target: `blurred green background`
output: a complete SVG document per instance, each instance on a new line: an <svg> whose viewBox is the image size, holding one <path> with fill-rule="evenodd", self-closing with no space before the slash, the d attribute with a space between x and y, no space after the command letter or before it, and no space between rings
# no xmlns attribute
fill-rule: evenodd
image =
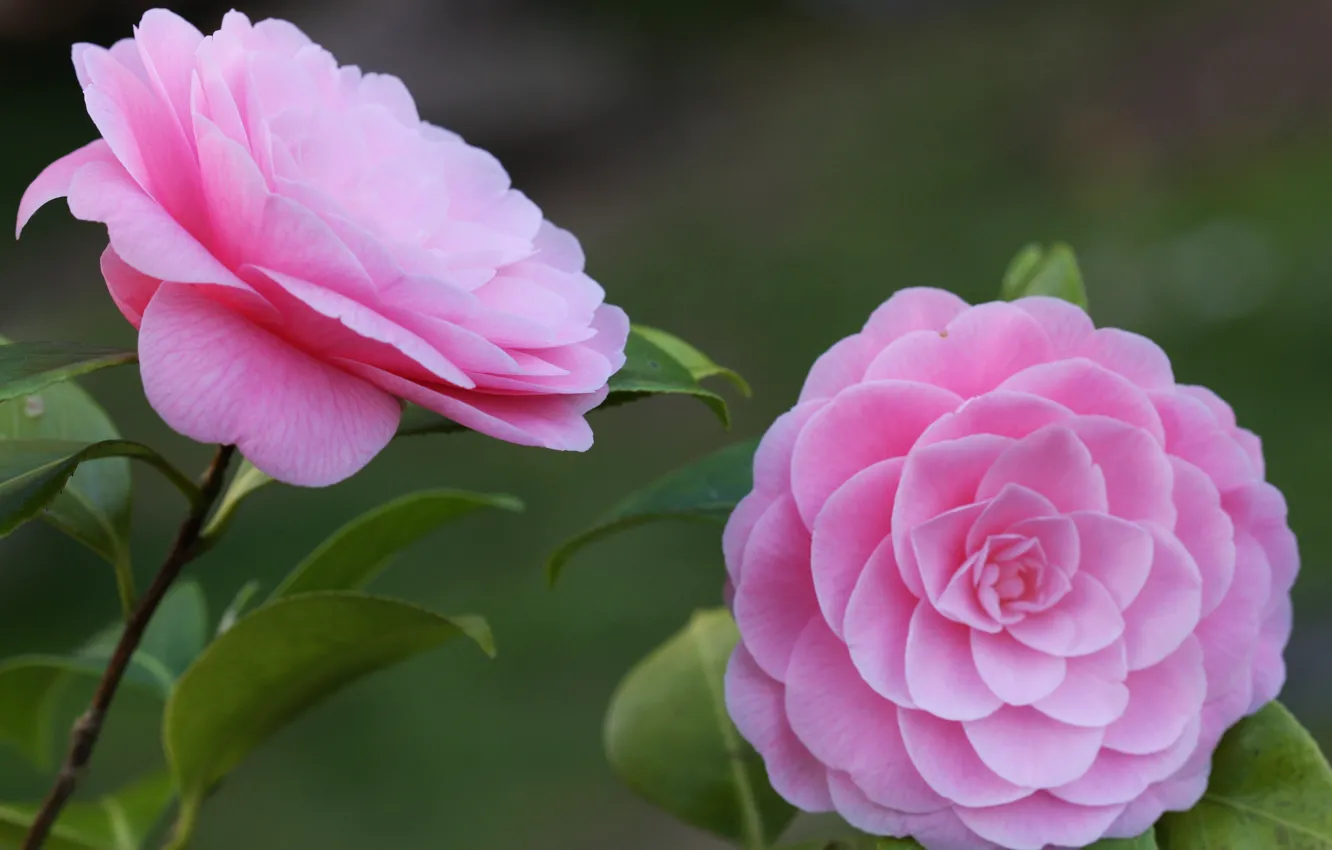
<svg viewBox="0 0 1332 850"><path fill-rule="evenodd" d="M411 489L444 485L516 494L530 504L526 516L473 516L404 556L375 588L445 611L488 615L502 650L495 663L457 644L344 691L256 752L206 808L196 847L220 848L717 848L719 844L672 824L618 786L601 759L600 724L607 696L629 665L677 629L695 607L719 605L722 567L714 528L653 527L606 542L578 557L555 592L544 588L542 557L625 492L729 440L754 435L792 402L811 361L902 285L941 285L973 300L992 298L1009 257L1027 240L1068 240L1080 251L1096 320L1153 335L1170 353L1180 380L1213 386L1264 439L1271 479L1287 493L1304 558L1286 700L1325 744L1332 744L1332 685L1323 670L1332 638L1327 560L1332 553L1332 317L1332 5L1308 0L1059 3L877 0L526 0L255 0L244 12L289 17L346 62L403 76L428 117L501 154L519 186L583 239L592 273L637 320L677 332L752 380L758 397L738 403L731 436L693 401L660 399L597 415L594 451L562 456L462 435L398 443L354 481L322 492L272 487L247 504L227 541L194 568L217 612L251 575L271 584L328 533L358 512ZM142 4L104 0L0 0L0 210L51 159L94 137L67 56L70 41L108 42L128 34ZM0 239L0 333L21 340L59 338L133 344L96 271L103 229L73 221L55 204L15 243ZM0 652L70 649L117 613L110 569L50 529L33 525L0 544ZM153 701L134 696L119 703L87 789L105 789L159 761ZM165 430L128 371L85 381L130 436L159 446L186 468L202 468L207 452ZM174 493L140 471L137 534L140 573L152 572L183 509ZM0 751L0 800L39 795L46 780L9 751ZM209 31L226 6L197 0L176 7ZM69 717L86 694L68 694Z"/></svg>

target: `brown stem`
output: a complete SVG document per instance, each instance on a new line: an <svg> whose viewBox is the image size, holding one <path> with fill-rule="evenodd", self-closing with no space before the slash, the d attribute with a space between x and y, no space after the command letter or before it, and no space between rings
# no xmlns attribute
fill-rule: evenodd
<svg viewBox="0 0 1332 850"><path fill-rule="evenodd" d="M146 627L171 586L186 565L200 553L200 530L221 490L227 468L235 450L234 446L220 446L200 482L201 495L180 527L169 553L153 581L127 620L124 630L88 708L73 725L67 754L54 784L43 802L20 850L39 850L85 772L109 709L134 653L142 640Z"/></svg>

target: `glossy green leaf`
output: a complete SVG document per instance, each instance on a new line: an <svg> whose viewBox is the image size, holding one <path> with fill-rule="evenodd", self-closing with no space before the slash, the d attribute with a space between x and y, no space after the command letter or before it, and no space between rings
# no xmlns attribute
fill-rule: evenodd
<svg viewBox="0 0 1332 850"><path fill-rule="evenodd" d="M631 495L606 514L588 530L564 543L548 560L547 573L550 582L554 583L565 565L574 554L589 544L623 530L659 520L706 521L724 523L737 503L752 489L752 468L757 439L726 447L667 475L645 488Z"/></svg>
<svg viewBox="0 0 1332 850"><path fill-rule="evenodd" d="M231 629L217 638L180 679L165 711L164 748L182 795L182 822L189 823L206 793L253 749L307 709L359 678L435 647L457 636L467 636L493 655L492 637L484 620L474 617L446 618L402 602L350 593L316 593L279 599L240 619Z"/></svg>
<svg viewBox="0 0 1332 850"><path fill-rule="evenodd" d="M695 347L675 336L659 329L641 325L634 325L633 330L668 354L687 369L698 382L713 377L720 377L728 381L746 398L752 396L752 389L746 380L738 373L731 369L718 365Z"/></svg>
<svg viewBox="0 0 1332 850"><path fill-rule="evenodd" d="M44 846L48 850L140 850L154 827L161 818L174 796L174 788L169 776L163 774L150 777L94 802L75 802L66 806ZM0 847L17 847L23 839L37 811L36 804L0 804Z"/></svg>
<svg viewBox="0 0 1332 850"><path fill-rule="evenodd" d="M29 655L12 658L0 665L0 742L11 744L39 768L50 767L53 739L53 714L58 693L72 680L81 679L89 683L97 683L105 669L106 657L99 652L84 656ZM140 651L133 658L126 674L125 682L157 693L164 698L170 694L172 675L161 662Z"/></svg>
<svg viewBox="0 0 1332 850"><path fill-rule="evenodd" d="M633 791L686 823L747 847L768 846L787 826L796 812L769 786L761 759L739 734L729 719L723 696L723 676L739 634L729 613L723 609L697 612L685 628L635 666L620 684L611 700L604 728L605 749L614 771Z"/></svg>
<svg viewBox="0 0 1332 850"><path fill-rule="evenodd" d="M272 599L318 591L354 590L362 588L384 569L399 552L444 524L482 508L493 508L517 512L523 509L522 503L512 496L481 494L448 490L435 490L406 495L365 514L347 524L322 544L294 570L274 592Z"/></svg>
<svg viewBox="0 0 1332 850"><path fill-rule="evenodd" d="M0 338L0 402L32 395L50 385L62 382L100 369L136 362L136 352L120 349L59 342L9 343Z"/></svg>
<svg viewBox="0 0 1332 850"><path fill-rule="evenodd" d="M255 492L273 482L272 478L255 467L247 458L242 462L219 501L218 505L206 524L203 533L204 539L214 539L222 534L242 502Z"/></svg>
<svg viewBox="0 0 1332 850"><path fill-rule="evenodd" d="M169 694L170 684L184 672L203 649L208 640L209 622L207 603L201 586L195 580L184 580L176 583L167 593L147 627L139 646L138 655L152 659L155 667L165 671L168 684L164 695ZM113 624L86 643L80 654L80 658L101 662L109 660L121 635L121 624Z"/></svg>
<svg viewBox="0 0 1332 850"><path fill-rule="evenodd" d="M609 395L601 407L611 407L650 395L667 394L681 394L694 396L710 408L727 429L730 425L730 415L725 400L715 393L702 387L689 368L636 329L632 329L625 347L626 363L609 381Z"/></svg>
<svg viewBox="0 0 1332 850"><path fill-rule="evenodd" d="M1024 247L1012 261L1005 275L1001 289L1001 297L1006 301L1028 296L1051 296L1071 302L1084 309L1088 309L1088 300L1080 269L1074 251L1068 245L1056 243L1047 249L1035 244Z"/></svg>
<svg viewBox="0 0 1332 850"><path fill-rule="evenodd" d="M1285 707L1275 701L1233 727L1223 739L1215 755L1208 790L1200 802L1189 812L1167 814L1157 825L1157 838L1162 850L1255 850L1259 848L1286 848L1290 850L1329 850L1332 846L1332 771L1314 740Z"/></svg>

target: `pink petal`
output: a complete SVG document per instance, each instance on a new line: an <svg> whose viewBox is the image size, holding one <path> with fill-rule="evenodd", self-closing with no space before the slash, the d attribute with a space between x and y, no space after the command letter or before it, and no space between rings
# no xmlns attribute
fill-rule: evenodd
<svg viewBox="0 0 1332 850"><path fill-rule="evenodd" d="M899 709L899 724L906 750L925 780L936 792L960 806L993 806L1018 800L1031 794L1030 790L1013 784L1001 778L982 762L969 741L961 724L942 719L924 711Z"/></svg>
<svg viewBox="0 0 1332 850"><path fill-rule="evenodd" d="M1121 815L1106 832L1106 837L1125 838L1136 837L1149 829L1166 811L1187 811L1193 809L1205 794L1211 767L1205 764L1203 769L1188 774L1173 777L1150 787L1126 807Z"/></svg>
<svg viewBox="0 0 1332 850"><path fill-rule="evenodd" d="M1140 593L1149 576L1154 556L1154 548L1151 534L1141 526L1107 514L1080 510L1069 515L1077 527L1081 543L1079 569L1101 583L1121 610L1128 607Z"/></svg>
<svg viewBox="0 0 1332 850"><path fill-rule="evenodd" d="M994 389L1012 375L1036 364L1045 362L1051 358L1049 339L1030 315L1006 303L992 302L973 307L959 314L941 331L925 330L908 333L890 344L871 363L866 372L866 380L894 380L917 381L945 388L964 398L977 396Z"/></svg>
<svg viewBox="0 0 1332 850"><path fill-rule="evenodd" d="M1174 651L1193 632L1199 621L1201 608L1202 582L1198 567L1189 553L1174 536L1154 526L1150 529L1154 543L1153 563L1147 581L1133 603L1124 610L1124 632L1130 670L1136 670L1156 664Z"/></svg>
<svg viewBox="0 0 1332 850"><path fill-rule="evenodd" d="M1071 726L1054 720L1032 708L1005 706L989 716L962 724L968 739L983 762L1000 777L1017 785L1032 788L1048 788L1068 783L1085 773L1095 759L1105 733L1103 729Z"/></svg>
<svg viewBox="0 0 1332 850"><path fill-rule="evenodd" d="M910 539L916 565L929 598L937 603L940 596L967 559L967 537L977 519L987 507L982 504L973 504L957 508L939 515L911 529Z"/></svg>
<svg viewBox="0 0 1332 850"><path fill-rule="evenodd" d="M572 273L581 273L585 267L585 255L577 238L570 232L544 220L532 242L536 252L533 259L545 262L558 269Z"/></svg>
<svg viewBox="0 0 1332 850"><path fill-rule="evenodd" d="M917 605L910 622L905 648L905 679L913 701L923 711L947 720L974 720L988 716L1001 707L1002 701L985 684L979 674L971 652L969 629L940 616L927 601Z"/></svg>
<svg viewBox="0 0 1332 850"><path fill-rule="evenodd" d="M1225 493L1222 498L1223 507L1231 517L1237 530L1242 529L1252 534L1262 547L1272 570L1274 595L1286 595L1294 583L1299 570L1300 560L1297 541L1288 524L1288 510L1284 496L1277 488L1265 482L1257 482Z"/></svg>
<svg viewBox="0 0 1332 850"><path fill-rule="evenodd" d="M1073 420L1069 426L1090 452L1094 463L1099 466L1105 477L1109 513L1127 520L1154 522L1166 528L1172 528L1176 521L1176 508L1171 499L1172 474L1170 461L1160 444L1142 429L1104 416L1082 416Z"/></svg>
<svg viewBox="0 0 1332 850"><path fill-rule="evenodd" d="M125 262L143 274L161 280L184 283L213 284L230 287L249 293L254 292L220 262L158 204L146 195L118 163L93 162L78 171L70 186L69 201L71 212L80 220L104 222L107 226L112 247Z"/></svg>
<svg viewBox="0 0 1332 850"><path fill-rule="evenodd" d="M963 569L956 572L943 590L933 602L938 612L947 618L974 629L987 633L996 634L1002 631L1003 627L980 603L973 573L970 569Z"/></svg>
<svg viewBox="0 0 1332 850"><path fill-rule="evenodd" d="M1237 694L1238 701L1247 705L1252 697L1252 679L1249 672L1253 666L1255 648L1261 644L1262 617L1272 586L1271 570L1265 553L1253 536L1244 530L1236 534L1236 557L1233 581L1219 605L1198 624L1195 634L1202 646L1210 700L1221 699L1232 693Z"/></svg>
<svg viewBox="0 0 1332 850"><path fill-rule="evenodd" d="M812 617L819 615L808 563L810 542L808 533L800 521L791 497L784 496L773 504L755 526L743 555L742 578L737 587L733 608L737 624L749 651L766 673L779 681L785 681L786 670L796 641Z"/></svg>
<svg viewBox="0 0 1332 850"><path fill-rule="evenodd" d="M996 460L1014 442L1010 439L991 435L977 435L915 449L908 455L893 512L895 555L907 585L916 596L924 597L925 591L909 536L911 529L923 522L949 510L975 501L977 487Z"/></svg>
<svg viewBox="0 0 1332 850"><path fill-rule="evenodd" d="M605 392L582 395L492 395L436 385L426 386L369 365L344 360L339 363L346 370L367 380L394 395L424 407L480 433L516 444L566 451L586 451L593 444L593 434L584 417L586 413L604 400Z"/></svg>
<svg viewBox="0 0 1332 850"><path fill-rule="evenodd" d="M1002 850L995 845L980 842L976 835L965 827L953 811L947 808L925 814L910 814L883 807L873 802L848 774L838 771L830 771L828 781L834 806L839 815L854 828L875 836L911 837L935 850Z"/></svg>
<svg viewBox="0 0 1332 850"><path fill-rule="evenodd" d="M828 399L862 380L869 362L878 350L872 348L868 339L859 333L838 341L815 361L804 383L799 398L800 402L821 399Z"/></svg>
<svg viewBox="0 0 1332 850"><path fill-rule="evenodd" d="M1079 534L1074 522L1067 516L1048 516L1023 520L1013 525L1009 532L1039 541L1050 565L1069 575L1077 570L1080 559Z"/></svg>
<svg viewBox="0 0 1332 850"><path fill-rule="evenodd" d="M1094 465L1091 453L1069 428L1059 423L1044 428L1017 442L997 458L980 483L975 495L979 501L995 497L1006 485L1015 484L1032 490L1047 498L1062 512L1082 510L1105 511L1107 504L1106 484L1102 471Z"/></svg>
<svg viewBox="0 0 1332 850"><path fill-rule="evenodd" d="M204 36L200 31L181 17L165 9L149 9L143 16L135 32L135 41L144 68L159 97L171 107L177 120L177 124L183 131L189 129L190 105L190 80L195 67L195 53Z"/></svg>
<svg viewBox="0 0 1332 850"><path fill-rule="evenodd" d="M1093 323L1086 311L1062 299L1045 296L1033 296L1019 299L1013 302L1013 306L1023 310L1036 319L1046 333L1051 342L1053 355L1061 359L1072 356L1095 331Z"/></svg>
<svg viewBox="0 0 1332 850"><path fill-rule="evenodd" d="M824 407L826 402L820 400L800 404L778 417L764 435L756 452L754 464L754 488L756 492L775 493L785 493L791 489L791 472L792 458L797 440L813 415Z"/></svg>
<svg viewBox="0 0 1332 850"><path fill-rule="evenodd" d="M795 736L785 716L783 686L766 675L741 644L735 650L730 660L725 679L725 695L728 712L740 733L763 757L768 777L775 790L787 800L805 811L828 811L833 806L828 792L826 770Z"/></svg>
<svg viewBox="0 0 1332 850"><path fill-rule="evenodd" d="M876 462L906 455L922 431L940 416L954 409L962 401L951 393L927 385L902 382L873 382L860 384L841 393L810 419L797 441L792 460L792 489L807 527L812 527L816 516L830 495L855 474Z"/></svg>
<svg viewBox="0 0 1332 850"><path fill-rule="evenodd" d="M1005 533L1017 523L1033 518L1054 516L1059 512L1048 499L1032 490L1016 485L1005 485L986 506L967 535L966 548L967 552L974 552L992 535Z"/></svg>
<svg viewBox="0 0 1332 850"><path fill-rule="evenodd" d="M55 198L67 196L75 174L87 164L93 162L115 163L114 156L104 140L98 139L66 155L47 166L24 192L19 204L15 236L19 237L27 223L38 209Z"/></svg>
<svg viewBox="0 0 1332 850"><path fill-rule="evenodd" d="M1126 652L1122 641L1116 641L1106 648L1090 654L1067 659L1067 670L1064 679L1051 694L1033 703L1033 707L1050 718L1074 726L1101 728L1113 722L1123 715L1129 700L1128 688L1124 683L1128 673Z"/></svg>
<svg viewBox="0 0 1332 850"><path fill-rule="evenodd" d="M958 315L969 308L967 303L951 292L935 288L917 287L899 290L872 313L864 328L864 335L881 348L896 339L911 331L924 330L941 330Z"/></svg>
<svg viewBox="0 0 1332 850"><path fill-rule="evenodd" d="M162 282L142 274L121 260L109 244L101 256L100 265L105 280L113 300L126 318L136 329L141 325L143 313Z"/></svg>
<svg viewBox="0 0 1332 850"><path fill-rule="evenodd" d="M1089 654L1110 645L1125 632L1125 621L1109 592L1095 579L1080 571L1072 577L1072 590L1052 608L1030 615L1009 627L1009 633L1019 641L1033 649L1065 657Z"/></svg>
<svg viewBox="0 0 1332 850"><path fill-rule="evenodd" d="M1169 777L1181 768L1197 748L1201 720L1195 717L1175 744L1159 752L1146 755L1128 755L1109 748L1102 749L1090 769L1077 779L1065 785L1050 790L1051 794L1068 802L1083 805L1108 805L1129 803L1141 795L1153 783Z"/></svg>
<svg viewBox="0 0 1332 850"><path fill-rule="evenodd" d="M1224 432L1207 405L1193 397L1177 391L1153 392L1151 398L1164 425L1167 451L1199 467L1211 478L1222 493L1257 480L1258 474L1246 451L1231 437Z"/></svg>
<svg viewBox="0 0 1332 850"><path fill-rule="evenodd" d="M1164 433L1160 417L1144 391L1122 376L1090 360L1076 358L1035 366L1015 375L1000 386L1001 390L1031 393L1057 402L1075 413L1086 415L1104 415L1144 429L1159 442L1164 442Z"/></svg>
<svg viewBox="0 0 1332 850"><path fill-rule="evenodd" d="M1047 425L1070 418L1073 414L1061 405L1034 395L1001 391L994 391L984 395L968 399L954 412L939 419L922 434L916 445L923 446L978 434L990 434L1019 439Z"/></svg>
<svg viewBox="0 0 1332 850"><path fill-rule="evenodd" d="M199 442L234 443L255 466L276 479L300 486L324 486L343 480L360 469L393 439L401 411L394 398L351 376L296 349L213 302L194 288L171 284L160 289L145 311L139 342L144 388L151 404L173 429Z"/></svg>
<svg viewBox="0 0 1332 850"><path fill-rule="evenodd" d="M1096 330L1091 338L1084 341L1077 353L1121 375L1144 389L1168 389L1174 387L1174 376L1168 357L1162 349L1148 338L1131 332L1112 328Z"/></svg>
<svg viewBox="0 0 1332 850"><path fill-rule="evenodd" d="M793 730L814 756L826 766L849 773L855 782L875 803L904 812L919 813L935 811L948 804L926 785L906 752L898 726L898 706L876 694L864 683L851 663L846 647L834 636L823 621L815 617L798 640L787 671L785 708Z"/></svg>
<svg viewBox="0 0 1332 850"><path fill-rule="evenodd" d="M1129 705L1123 716L1105 728L1105 746L1119 752L1138 755L1157 752L1173 745L1185 733L1190 722L1198 716L1207 693L1207 683L1203 661L1203 652L1197 639L1190 637L1173 652L1156 665L1131 672L1126 682L1130 692Z"/></svg>
<svg viewBox="0 0 1332 850"><path fill-rule="evenodd" d="M1278 696L1284 685L1287 673L1284 657L1284 652L1291 635L1293 620L1293 606L1289 596L1283 594L1270 610L1262 625L1258 642L1253 654L1251 699L1246 713L1253 713Z"/></svg>
<svg viewBox="0 0 1332 850"><path fill-rule="evenodd" d="M741 577L743 553L755 525L771 505L774 499L770 496L751 491L737 505L730 515L723 533L723 552L729 579L733 582L738 582Z"/></svg>
<svg viewBox="0 0 1332 850"><path fill-rule="evenodd" d="M844 635L853 661L866 683L882 696L903 707L916 708L907 686L905 650L911 621L918 601L905 586L895 560L891 540L885 540L873 553L859 579L847 607L844 623Z"/></svg>
<svg viewBox="0 0 1332 850"><path fill-rule="evenodd" d="M1211 479L1197 467L1179 458L1170 458L1174 476L1172 496L1178 512L1178 519L1174 529L1175 536L1186 548L1199 568L1202 581L1201 613L1204 617L1220 604L1233 578L1235 563L1235 529L1230 517L1222 507L1220 494Z"/></svg>
<svg viewBox="0 0 1332 850"><path fill-rule="evenodd" d="M1006 633L990 634L980 631L972 631L970 636L972 653L980 677L995 695L1010 705L1027 705L1047 697L1064 682L1067 664L1066 659L1033 650L1016 641Z"/></svg>
<svg viewBox="0 0 1332 850"><path fill-rule="evenodd" d="M842 636L842 625L852 593L872 554L888 537L891 530L892 509L904 462L900 457L880 462L856 474L830 497L816 519L813 527L811 562L815 589L823 615L836 635Z"/></svg>
<svg viewBox="0 0 1332 850"><path fill-rule="evenodd" d="M958 809L958 814L965 824L981 836L1012 850L1041 850L1049 846L1084 847L1096 842L1123 811L1123 805L1095 807L1078 806L1061 801L1047 793L1038 793L1020 801L991 808Z"/></svg>

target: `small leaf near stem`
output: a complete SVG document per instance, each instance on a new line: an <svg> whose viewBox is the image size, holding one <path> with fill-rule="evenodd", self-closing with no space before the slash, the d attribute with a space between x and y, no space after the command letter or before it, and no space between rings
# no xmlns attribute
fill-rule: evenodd
<svg viewBox="0 0 1332 850"><path fill-rule="evenodd" d="M199 484L199 497L192 505L161 568L130 617L87 710L75 723L71 731L69 749L55 782L38 811L20 850L39 850L52 830L60 813L76 789L97 744L105 718L121 682L154 614L186 564L197 556L200 533L209 509L220 494L226 470L235 451L235 446L220 446Z"/></svg>

